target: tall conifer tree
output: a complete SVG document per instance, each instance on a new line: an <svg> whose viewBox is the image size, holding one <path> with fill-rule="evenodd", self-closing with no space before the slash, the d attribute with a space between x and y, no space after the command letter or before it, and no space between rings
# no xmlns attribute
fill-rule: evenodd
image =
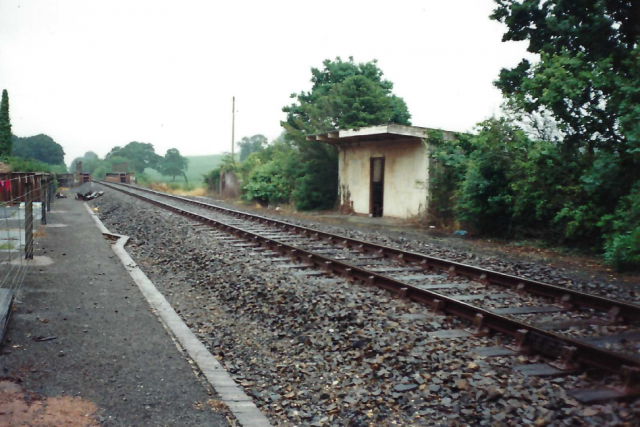
<svg viewBox="0 0 640 427"><path fill-rule="evenodd" d="M9 111L9 102L8 93L6 89L2 92L2 98L0 104L0 156L10 156L12 150L11 129L11 125Z"/></svg>

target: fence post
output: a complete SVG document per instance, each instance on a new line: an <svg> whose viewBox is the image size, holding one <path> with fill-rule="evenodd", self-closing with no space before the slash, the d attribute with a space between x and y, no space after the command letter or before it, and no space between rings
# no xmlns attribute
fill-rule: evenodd
<svg viewBox="0 0 640 427"><path fill-rule="evenodd" d="M25 259L33 259L33 196L32 192L33 188L33 183L28 181L25 184Z"/></svg>
<svg viewBox="0 0 640 427"><path fill-rule="evenodd" d="M41 198L40 196L41 204L41 225L47 225L47 219L46 210L48 198L48 178L43 177L41 181Z"/></svg>
<svg viewBox="0 0 640 427"><path fill-rule="evenodd" d="M50 180L48 184L47 199L47 212L51 212L51 202L53 198L54 194L53 195L54 189L54 178L50 177Z"/></svg>

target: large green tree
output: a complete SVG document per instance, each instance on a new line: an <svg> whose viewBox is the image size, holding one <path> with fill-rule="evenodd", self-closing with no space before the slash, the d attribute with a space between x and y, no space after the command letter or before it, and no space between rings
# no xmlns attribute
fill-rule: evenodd
<svg viewBox="0 0 640 427"><path fill-rule="evenodd" d="M240 149L240 160L241 162L247 159L251 153L263 151L268 143L268 139L263 135L260 134L249 137L243 137L241 141L238 142L237 145Z"/></svg>
<svg viewBox="0 0 640 427"><path fill-rule="evenodd" d="M612 212L619 200L631 191L634 183L640 180L640 50L638 46L640 31L640 3L632 0L583 0L570 2L561 0L529 0L524 2L511 0L496 0L498 6L491 17L507 25L504 41L529 40L529 51L540 55L540 60L534 64L524 60L515 68L502 70L496 84L508 98L510 108L525 114L548 114L556 121L562 134L559 146L568 168L576 171L574 182L576 190L574 197L569 198L558 221L568 224L567 232L582 235L583 230L579 223L587 224L597 222L597 217ZM587 217L592 217L587 221L579 221Z"/></svg>
<svg viewBox="0 0 640 427"><path fill-rule="evenodd" d="M158 169L162 160L162 156L156 154L154 147L151 143L143 143L134 141L123 147L116 146L107 154L106 159L109 159L113 157L121 157L126 159L133 164L135 172L142 173L147 168Z"/></svg>
<svg viewBox="0 0 640 427"><path fill-rule="evenodd" d="M640 31L640 3L627 0L495 0L498 5L491 17L507 25L504 41L529 41L529 51L540 56L534 63L524 60L516 67L502 70L495 84L505 94L508 118L492 119L479 124L476 135L460 135L452 140L445 140L441 132L433 132L429 137L434 163L445 167L435 167L432 187L433 206L446 206L443 222L461 222L472 231L507 236L532 236L589 250L602 251L606 260L620 269L640 268L640 61L638 42Z"/></svg>
<svg viewBox="0 0 640 427"><path fill-rule="evenodd" d="M180 153L178 149L172 148L167 151L164 157L160 163L159 171L160 171L162 175L168 176L172 176L174 182L176 177L177 176L183 176L187 182L187 178L185 173L188 167L189 162L187 158L183 157Z"/></svg>
<svg viewBox="0 0 640 427"><path fill-rule="evenodd" d="M7 90L5 88L2 93L2 98L0 102L0 156L10 156L12 153L12 135L9 108L9 99Z"/></svg>
<svg viewBox="0 0 640 427"><path fill-rule="evenodd" d="M312 87L310 91L290 95L296 102L282 109L288 116L281 124L286 131L285 138L297 148L298 163L297 177L293 194L299 208L304 209L326 208L334 205L338 189L338 163L336 150L330 145L306 140L307 135L338 129L346 129L390 123L410 124L410 115L404 101L392 93L393 85L390 81L383 78L383 73L375 61L357 64L350 57L348 62L337 58L333 61L325 60L321 69L312 68Z"/></svg>
<svg viewBox="0 0 640 427"><path fill-rule="evenodd" d="M584 247L615 251L617 259L613 262L622 265L640 254L640 249L631 247L640 235L639 226L632 220L637 217L638 206L631 202L637 199L640 176L640 2L634 0L495 0L497 6L491 17L507 26L503 41L529 41L528 51L540 56L534 63L523 59L515 68L502 70L495 84L507 98L507 108L521 118L542 117L550 119L558 131L554 139L543 144L536 143L534 151L527 149L528 156L520 169L529 172L520 176L513 174L511 190L527 195L519 199L529 207L515 212L536 211L538 219L549 218L548 227L571 242ZM555 164L556 168L547 168L547 164Z"/></svg>
<svg viewBox="0 0 640 427"><path fill-rule="evenodd" d="M620 190L626 193L640 177L640 53L638 46L640 31L640 2L632 0L585 0L575 1L553 0L496 0L498 7L491 17L506 24L508 28L503 41L529 40L529 51L540 55L540 61L534 64L524 59L516 68L502 70L496 84L509 99L510 107L526 114L537 113L549 114L556 120L563 135L561 146L566 156L591 162L602 155L609 156L618 167Z"/></svg>
<svg viewBox="0 0 640 427"><path fill-rule="evenodd" d="M57 143L50 137L43 134L22 138L13 135L12 140L13 141L12 148L13 155L19 157L26 159L33 159L53 165L59 165L64 164L64 160L65 152L61 145Z"/></svg>
<svg viewBox="0 0 640 427"><path fill-rule="evenodd" d="M392 93L393 83L383 78L383 72L377 65L377 61L356 64L351 57L346 62L337 57L335 61L325 60L322 69L312 68L312 87L310 91L290 95L296 102L282 109L287 115L287 120L281 123L290 138L297 140L304 140L303 136L311 133L389 123L410 124L410 115L404 101Z"/></svg>
<svg viewBox="0 0 640 427"><path fill-rule="evenodd" d="M84 156L85 159L89 159L98 160L99 158L99 157L95 152L89 151L85 153Z"/></svg>
<svg viewBox="0 0 640 427"><path fill-rule="evenodd" d="M69 165L68 169L69 173L74 173L76 170L76 165L78 161L82 161L82 169L84 173L93 174L96 169L101 166L103 162L95 152L89 151L81 157L75 158Z"/></svg>

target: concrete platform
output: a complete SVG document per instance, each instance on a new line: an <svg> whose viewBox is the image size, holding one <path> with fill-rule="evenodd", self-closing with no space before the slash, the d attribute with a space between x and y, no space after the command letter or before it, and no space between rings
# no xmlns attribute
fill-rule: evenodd
<svg viewBox="0 0 640 427"><path fill-rule="evenodd" d="M49 224L64 224L68 227L48 227L44 236L35 241L35 256L51 258L52 264L30 266L23 285L15 294L14 309L0 354L0 394L14 393L16 387L26 390L32 409L34 398L44 408L64 400L68 412L96 410L93 414L72 425L131 426L228 426L224 411L219 410L218 396L198 374L152 311L135 283L110 247L111 243L104 238L82 202L74 201L72 191L68 198L55 200L49 219ZM0 425L10 425L18 419L11 407L4 405L0 414ZM50 425L61 425L52 420Z"/></svg>

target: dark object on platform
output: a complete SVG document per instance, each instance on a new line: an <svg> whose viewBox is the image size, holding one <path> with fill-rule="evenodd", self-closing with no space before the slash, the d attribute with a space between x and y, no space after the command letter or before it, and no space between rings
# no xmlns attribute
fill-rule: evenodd
<svg viewBox="0 0 640 427"><path fill-rule="evenodd" d="M50 341L54 340L58 338L57 336L50 336L48 337L34 337L33 340L37 342L43 342Z"/></svg>
<svg viewBox="0 0 640 427"><path fill-rule="evenodd" d="M88 192L83 194L81 193L77 193L76 200L80 200L87 201L100 197L104 195L104 194L103 190L99 192Z"/></svg>
<svg viewBox="0 0 640 427"><path fill-rule="evenodd" d="M8 322L13 299L13 291L8 289L0 289L0 343L1 345Z"/></svg>
<svg viewBox="0 0 640 427"><path fill-rule="evenodd" d="M66 198L67 198L66 195L63 194L63 193L59 193L55 195L55 198L59 199Z"/></svg>

